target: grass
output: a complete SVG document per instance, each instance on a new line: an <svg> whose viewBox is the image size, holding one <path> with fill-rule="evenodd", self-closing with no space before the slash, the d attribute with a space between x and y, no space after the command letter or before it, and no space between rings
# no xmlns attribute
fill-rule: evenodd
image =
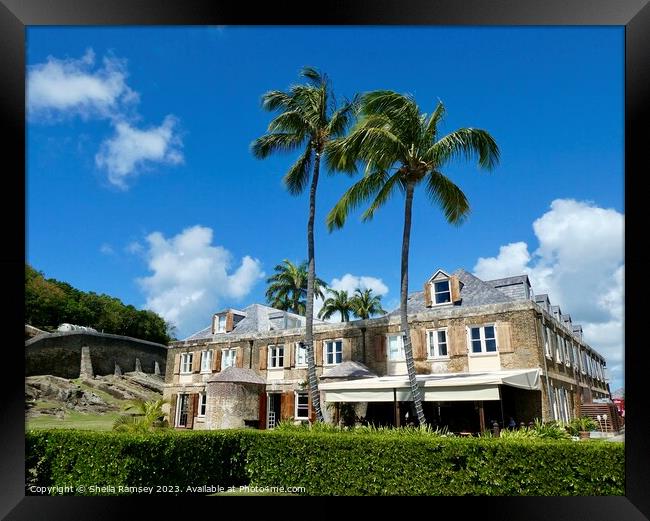
<svg viewBox="0 0 650 521"><path fill-rule="evenodd" d="M27 419L26 424L27 429L46 429L59 428L89 430L104 431L112 430L113 423L120 414L119 412L93 413L95 414L76 412L78 411L65 411L65 416L62 420L53 415L41 415Z"/></svg>

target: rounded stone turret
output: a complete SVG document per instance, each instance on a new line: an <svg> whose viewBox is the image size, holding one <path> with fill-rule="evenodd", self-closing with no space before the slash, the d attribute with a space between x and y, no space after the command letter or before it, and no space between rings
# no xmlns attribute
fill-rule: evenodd
<svg viewBox="0 0 650 521"><path fill-rule="evenodd" d="M266 381L251 369L229 367L213 376L206 384L207 401L206 406L206 429L230 429L256 426L259 421L260 397L265 391Z"/></svg>

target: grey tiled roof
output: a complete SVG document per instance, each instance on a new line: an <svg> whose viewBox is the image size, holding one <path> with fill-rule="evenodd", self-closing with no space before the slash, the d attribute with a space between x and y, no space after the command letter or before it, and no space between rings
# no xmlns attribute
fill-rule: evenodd
<svg viewBox="0 0 650 521"><path fill-rule="evenodd" d="M229 367L211 377L207 382L232 382L243 383L266 384L265 380L259 376L256 372L251 369L245 368Z"/></svg>
<svg viewBox="0 0 650 521"><path fill-rule="evenodd" d="M530 285L530 283L527 275L520 275L518 276L508 277L504 278L485 281L487 283L493 286L504 286L523 283Z"/></svg>
<svg viewBox="0 0 650 521"><path fill-rule="evenodd" d="M461 282L460 296L462 300L458 303L453 305L453 307L461 306L465 307L512 302L515 300L508 297L488 283L480 279L463 269L459 269L453 273ZM420 291L409 294L407 304L408 314L420 313L432 309L425 306L423 291ZM388 316L394 316L399 315L399 308L390 312Z"/></svg>
<svg viewBox="0 0 650 521"><path fill-rule="evenodd" d="M234 334L246 334L271 331L280 329L276 325L271 322L270 317L274 315L284 316L285 311L259 304L253 304L240 311L231 309L234 313L246 315L234 327L230 333L218 333L213 335L209 326L187 337L184 341L189 341L203 339L225 339ZM287 317L300 320L301 324L304 326L305 317L290 312L286 312ZM314 318L314 324L320 324L323 322Z"/></svg>
<svg viewBox="0 0 650 521"><path fill-rule="evenodd" d="M325 379L327 378L346 379L369 378L377 377L377 375L371 371L368 367L361 363L353 361L346 361L322 373L321 378Z"/></svg>

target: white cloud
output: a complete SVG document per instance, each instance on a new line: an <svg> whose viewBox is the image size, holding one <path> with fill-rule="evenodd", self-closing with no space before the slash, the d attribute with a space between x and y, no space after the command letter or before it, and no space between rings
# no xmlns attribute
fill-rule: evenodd
<svg viewBox="0 0 650 521"><path fill-rule="evenodd" d="M122 189L127 189L127 179L135 176L149 163L174 164L183 163L183 156L180 149L182 143L175 129L176 119L168 115L160 126L143 130L137 129L125 122L117 122L115 136L103 142L100 149L95 158L97 167L105 169L108 173L108 180L114 185Z"/></svg>
<svg viewBox="0 0 650 521"><path fill-rule="evenodd" d="M144 251L144 247L137 241L132 241L125 247L125 251L128 253L136 255L141 253Z"/></svg>
<svg viewBox="0 0 650 521"><path fill-rule="evenodd" d="M107 243L103 243L100 247L100 253L104 254L105 255L111 255L115 253L111 245Z"/></svg>
<svg viewBox="0 0 650 521"><path fill-rule="evenodd" d="M487 280L525 273L529 276L535 294L547 293L553 305L560 305L563 313L570 314L574 323L581 323L586 341L607 359L613 388L622 384L624 289L624 215L614 210L597 207L593 203L566 199L557 199L552 202L550 210L533 223L533 229L539 243L538 247L531 255L525 242L512 243L501 247L496 257L479 258L473 271L480 279Z"/></svg>
<svg viewBox="0 0 650 521"><path fill-rule="evenodd" d="M356 276L348 273L339 278L333 278L329 286L332 289L339 291L343 290L347 291L349 296L353 296L354 292L357 288L364 289L371 289L375 295L383 296L387 294L389 289L381 279L369 276ZM314 302L314 316L317 317L323 306L324 299L316 298ZM336 312L326 321L331 322L341 322L340 312ZM328 298L327 293L324 298Z"/></svg>
<svg viewBox="0 0 650 521"><path fill-rule="evenodd" d="M147 298L146 307L160 314L164 319L174 323L182 336L189 334L205 326L213 312L217 311L222 299L238 300L247 295L258 280L264 277L259 261L248 256L244 257L234 272L231 270L233 261L232 254L222 246L212 245L213 231L209 228L197 225L186 229L174 237L167 238L160 232L154 232L146 237L148 267L154 274L137 280Z"/></svg>
<svg viewBox="0 0 650 521"><path fill-rule="evenodd" d="M95 157L97 167L106 171L110 183L124 190L128 188L127 181L134 177L144 169L155 164L181 164L184 159L181 150L182 142L176 130L177 119L169 114L158 128L137 129L132 122L137 116L135 110L140 96L126 84L127 72L126 61L110 55L103 58L101 67L96 67L95 52L90 48L81 59L60 59L49 56L46 62L30 66L28 70L27 89L27 110L31 121L56 121L76 115L86 118L109 119L114 128L114 136L103 141Z"/></svg>
<svg viewBox="0 0 650 521"><path fill-rule="evenodd" d="M28 67L27 88L27 102L28 114L32 117L56 118L79 114L84 118L93 117L111 117L123 110L125 105L138 101L138 95L126 83L126 62L113 56L103 57L101 68L95 68L95 53L90 48L81 59L59 59L49 56L46 62Z"/></svg>

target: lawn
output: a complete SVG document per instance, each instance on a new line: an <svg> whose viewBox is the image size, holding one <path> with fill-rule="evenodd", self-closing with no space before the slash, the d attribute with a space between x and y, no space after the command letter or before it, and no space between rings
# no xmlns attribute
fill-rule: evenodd
<svg viewBox="0 0 650 521"><path fill-rule="evenodd" d="M65 411L65 418L61 419L53 415L42 415L27 419L26 424L27 429L45 429L60 428L105 431L112 430L113 423L120 414L118 411L99 414L83 413L75 411Z"/></svg>

